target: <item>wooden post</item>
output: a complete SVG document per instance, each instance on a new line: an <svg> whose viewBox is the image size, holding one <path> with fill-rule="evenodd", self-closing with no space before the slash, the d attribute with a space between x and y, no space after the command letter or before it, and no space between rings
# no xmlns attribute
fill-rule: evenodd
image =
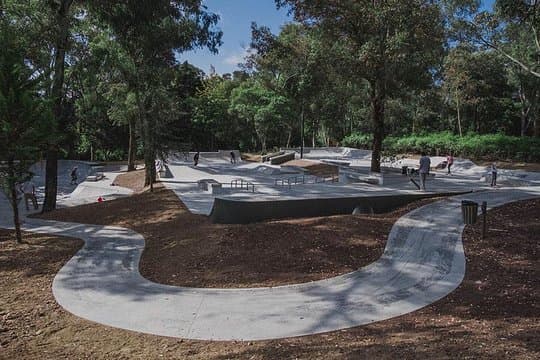
<svg viewBox="0 0 540 360"><path fill-rule="evenodd" d="M487 230L487 202L485 201L483 201L481 205L481 208L483 220L482 237L482 239L485 239Z"/></svg>

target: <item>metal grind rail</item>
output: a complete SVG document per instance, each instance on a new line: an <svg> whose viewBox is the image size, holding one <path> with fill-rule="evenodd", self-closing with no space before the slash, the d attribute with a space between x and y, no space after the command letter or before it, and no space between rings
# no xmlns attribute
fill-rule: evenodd
<svg viewBox="0 0 540 360"><path fill-rule="evenodd" d="M249 181L248 181L241 179L235 179L230 182L230 185L231 189L239 189L243 190L244 189L248 191L255 192L255 184Z"/></svg>
<svg viewBox="0 0 540 360"><path fill-rule="evenodd" d="M293 185L306 184L313 184L330 182L334 183L339 181L339 177L335 175L330 176L326 177L322 177L313 175L299 175L290 177L287 178L275 179L274 186L288 186L289 189L291 189ZM310 177L312 180L312 182L309 181Z"/></svg>

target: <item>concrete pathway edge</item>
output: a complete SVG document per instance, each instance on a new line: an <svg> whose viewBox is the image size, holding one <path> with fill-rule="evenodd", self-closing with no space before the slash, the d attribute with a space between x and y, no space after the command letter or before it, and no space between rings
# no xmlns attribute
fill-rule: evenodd
<svg viewBox="0 0 540 360"><path fill-rule="evenodd" d="M465 274L465 258L461 239L462 229L460 203L462 199L487 200L490 207L500 206L506 203L540 196L540 188L529 187L474 193L443 200L417 209L399 219L391 230L383 256L375 262L354 272L333 278L308 283L268 288L228 289L205 289L177 287L154 283L142 277L138 270L139 260L144 248L144 237L131 230L122 228L27 219L23 229L27 231L82 238L86 244L59 272L54 279L52 289L57 302L68 311L83 318L110 326L152 334L191 339L214 340L262 340L314 334L353 327L402 315L424 307L445 296L459 286Z"/></svg>

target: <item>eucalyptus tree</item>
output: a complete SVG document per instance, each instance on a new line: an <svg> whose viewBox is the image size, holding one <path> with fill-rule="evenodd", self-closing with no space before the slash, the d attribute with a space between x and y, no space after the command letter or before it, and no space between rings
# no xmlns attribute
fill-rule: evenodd
<svg viewBox="0 0 540 360"><path fill-rule="evenodd" d="M42 78L50 80L43 82L41 91L48 97L52 104L53 114L56 119L57 127L51 127L48 132L55 132L60 136L50 137L46 152L47 156L45 188L45 198L42 211L50 211L56 207L57 182L57 163L59 148L59 143L62 139L58 130L63 127L65 90L64 86L66 59L66 53L69 49L71 25L75 19L73 10L74 0L29 0L25 1L3 0L3 16L8 18L12 25L21 30L15 35L27 44L28 62L32 64L32 68L36 74L47 75Z"/></svg>
<svg viewBox="0 0 540 360"><path fill-rule="evenodd" d="M531 34L526 40L527 44L532 48L535 53L540 52L540 0L496 0L494 7L495 12L487 11L479 11L474 14L472 20L468 19L463 20L459 27L461 31L467 38L467 40L496 51L520 68L531 75L540 78L540 63L537 57L531 57L526 54L515 53L511 48L515 41L515 28L519 28ZM473 2L473 0L464 0L467 2Z"/></svg>
<svg viewBox="0 0 540 360"><path fill-rule="evenodd" d="M221 42L221 31L214 29L219 17L207 11L199 0L125 0L120 3L108 1L95 1L90 4L90 10L96 13L102 21L110 25L116 39L125 51L134 70L128 84L135 94L144 148L144 158L146 171L145 184L152 186L156 177L154 163L158 152L159 138L160 120L170 121L157 116L169 118L169 114L165 114L164 110L173 108L167 88L160 76L170 75L169 69L173 66L179 53L198 47L207 47L215 53Z"/></svg>
<svg viewBox="0 0 540 360"><path fill-rule="evenodd" d="M322 87L326 82L326 68L324 48L317 33L300 24L286 24L277 36L272 34L268 27L259 27L252 23L252 37L251 48L254 50L248 59L247 66L257 71L260 78L265 79L264 83L270 89L289 101L291 114L283 118L283 124L287 132L287 147L290 145L294 129L300 129L300 137L301 157L303 154L305 128L310 127L313 144L319 128L319 113L316 108L319 101ZM305 122L308 115L311 121Z"/></svg>
<svg viewBox="0 0 540 360"><path fill-rule="evenodd" d="M220 146L227 147L239 147L243 149L250 148L252 141L252 129L246 120L236 116L229 111L232 91L247 79L237 77L230 79L215 75L210 77L205 78L196 93L194 100L194 107L192 121L192 137L193 145L198 149L205 147L214 150Z"/></svg>
<svg viewBox="0 0 540 360"><path fill-rule="evenodd" d="M334 41L347 48L350 59L349 73L359 86L363 82L369 83L372 111L373 153L371 167L372 171L380 171L380 159L385 130L385 104L388 97L394 90L404 86L419 88L428 86L432 81L432 70L441 58L445 36L440 2L429 0L413 0L409 1L391 0L276 0L278 7L289 7L294 13L295 19L307 25L320 28Z"/></svg>
<svg viewBox="0 0 540 360"><path fill-rule="evenodd" d="M263 153L267 151L268 138L273 129L279 128L281 122L287 105L287 99L268 88L264 86L259 79L252 79L244 82L232 91L229 111L240 118L246 120L246 122L254 131L257 137L258 143ZM257 144L253 144L255 148Z"/></svg>
<svg viewBox="0 0 540 360"><path fill-rule="evenodd" d="M18 197L16 184L32 177L28 170L32 162L39 157L40 145L47 141L48 131L54 124L51 114L49 105L41 95L38 86L40 79L35 76L33 69L29 67L25 55L25 49L17 41L16 32L11 29L6 20L0 18L0 46L3 50L0 54L0 159L7 161L5 166L0 166L0 182L9 200L12 207L17 242L22 242L18 207Z"/></svg>

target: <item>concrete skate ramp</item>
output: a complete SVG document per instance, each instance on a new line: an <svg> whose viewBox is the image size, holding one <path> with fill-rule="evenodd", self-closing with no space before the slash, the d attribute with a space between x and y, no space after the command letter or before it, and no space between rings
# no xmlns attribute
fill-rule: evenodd
<svg viewBox="0 0 540 360"><path fill-rule="evenodd" d="M83 182L88 176L93 174L95 167L99 165L98 163L74 160L58 160L57 180L58 192L59 195L66 195L71 193L75 190L76 186L71 184L71 178L70 173L74 166L77 166L77 174L78 176L77 183ZM38 189L38 198L40 197L45 184L45 169L46 161L42 160L32 165L29 170L34 174L33 181Z"/></svg>
<svg viewBox="0 0 540 360"><path fill-rule="evenodd" d="M341 159L345 158L350 159L371 159L372 150L367 150L345 147L305 147L303 151L304 153L304 158L309 159ZM293 151L299 154L300 152L300 148L283 148L280 150L287 152Z"/></svg>
<svg viewBox="0 0 540 360"><path fill-rule="evenodd" d="M329 198L283 200L245 201L226 198L215 198L210 217L213 223L234 224L243 224L273 219L296 218L352 214L356 207L377 213L385 213L420 199L450 196L468 193L469 192L447 192L443 193L403 194L387 195Z"/></svg>

